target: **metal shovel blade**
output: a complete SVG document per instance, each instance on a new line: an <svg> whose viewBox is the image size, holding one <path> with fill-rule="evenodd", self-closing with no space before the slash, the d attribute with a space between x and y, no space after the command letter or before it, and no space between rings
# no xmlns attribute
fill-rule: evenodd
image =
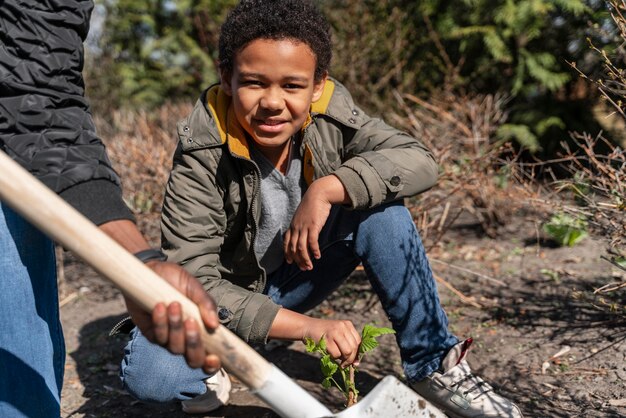
<svg viewBox="0 0 626 418"><path fill-rule="evenodd" d="M355 405L333 416L339 418L417 418L421 417L428 418L446 418L446 415L411 389L392 376L387 376L369 393Z"/></svg>

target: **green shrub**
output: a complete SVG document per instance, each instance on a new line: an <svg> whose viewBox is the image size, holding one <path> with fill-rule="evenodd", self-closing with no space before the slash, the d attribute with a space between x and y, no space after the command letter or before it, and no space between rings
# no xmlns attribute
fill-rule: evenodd
<svg viewBox="0 0 626 418"><path fill-rule="evenodd" d="M562 213L554 214L549 221L543 225L543 230L557 243L562 246L567 246L571 247L575 245L585 238L589 234L587 233L588 225L586 220L580 217L575 217Z"/></svg>

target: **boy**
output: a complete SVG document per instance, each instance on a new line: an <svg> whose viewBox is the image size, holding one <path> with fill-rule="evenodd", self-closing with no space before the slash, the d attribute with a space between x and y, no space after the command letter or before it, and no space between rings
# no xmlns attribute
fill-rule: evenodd
<svg viewBox="0 0 626 418"><path fill-rule="evenodd" d="M453 416L522 416L518 408L496 393L481 379L473 375L463 358L472 340L460 342L447 329L447 318L440 306L436 287L418 233L402 199L430 189L437 181L437 166L430 153L419 141L367 115L355 105L345 87L328 77L331 49L329 25L311 2L296 0L248 0L235 7L222 27L219 46L221 83L206 90L189 117L178 125L180 140L166 194L162 218L163 248L170 260L180 263L201 280L218 304L219 320L249 343L263 343L270 339L296 340L325 338L330 354L344 365L354 363L361 337L350 321L315 319L303 314L326 298L361 262L397 333L405 374L415 390ZM141 400L163 402L182 399L184 411L203 412L227 402L223 391L228 379L221 373L209 379L202 372L189 369L182 360L157 347L145 344L140 333L134 330L122 368L122 377L127 389Z"/></svg>

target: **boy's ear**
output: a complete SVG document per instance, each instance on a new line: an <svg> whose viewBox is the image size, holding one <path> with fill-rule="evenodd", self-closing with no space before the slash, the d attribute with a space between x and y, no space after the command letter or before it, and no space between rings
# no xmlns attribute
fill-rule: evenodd
<svg viewBox="0 0 626 418"><path fill-rule="evenodd" d="M220 73L220 84L222 89L227 95L232 96L231 72L225 70L221 70Z"/></svg>
<svg viewBox="0 0 626 418"><path fill-rule="evenodd" d="M312 101L314 102L320 99L323 93L325 85L325 83L328 77L328 73L324 73L324 74L319 80L315 81L313 94Z"/></svg>

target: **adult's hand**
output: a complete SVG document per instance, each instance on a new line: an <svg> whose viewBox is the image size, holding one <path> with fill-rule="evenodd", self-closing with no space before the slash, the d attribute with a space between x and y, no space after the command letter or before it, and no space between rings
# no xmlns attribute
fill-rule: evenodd
<svg viewBox="0 0 626 418"><path fill-rule="evenodd" d="M186 360L190 367L196 368L201 367L208 373L215 372L220 366L220 359L215 355L206 353L200 337L199 324L193 319L187 319L183 321L182 308L178 302L174 302L167 306L163 303L157 304L151 314L146 312L129 299L125 298L128 311L134 322L148 340L164 347L174 354L184 354ZM151 261L146 264L189 299L197 305L204 324L209 331L218 327L219 323L214 302L196 279L180 266L174 263L155 261Z"/></svg>
<svg viewBox="0 0 626 418"><path fill-rule="evenodd" d="M164 303L157 304L151 313L146 312L128 298L125 297L127 308L134 322L149 340L165 347L174 354L184 354L188 364L193 368L202 367L207 374L216 371L220 366L220 360L216 355L205 352L200 337L200 326L194 319L182 320L182 309L179 303L175 302L166 307ZM210 331L218 327L219 323L214 302L206 292L198 281L179 265L155 260L147 263L149 267L193 302L197 304L205 327ZM134 223L128 220L118 220L101 224L100 228L132 254L150 248L147 242Z"/></svg>

